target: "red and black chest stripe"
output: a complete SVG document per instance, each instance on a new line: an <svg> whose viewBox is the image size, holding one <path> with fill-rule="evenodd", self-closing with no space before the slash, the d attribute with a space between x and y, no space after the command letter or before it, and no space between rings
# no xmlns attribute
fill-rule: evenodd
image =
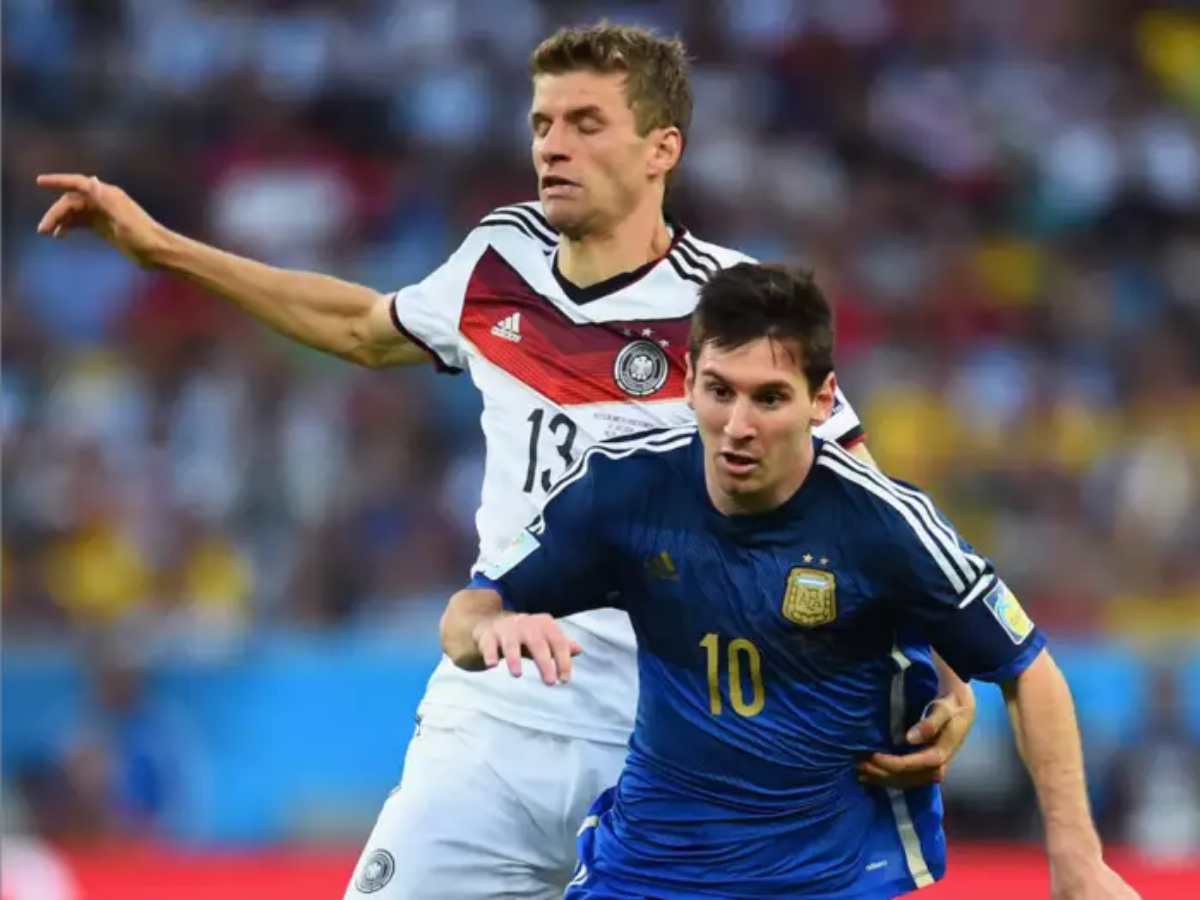
<svg viewBox="0 0 1200 900"><path fill-rule="evenodd" d="M674 399L682 397L689 321L689 316L639 319L598 323L575 323L535 289L493 248L488 248L479 260L469 280L459 328L485 358L559 406L615 401Z"/></svg>

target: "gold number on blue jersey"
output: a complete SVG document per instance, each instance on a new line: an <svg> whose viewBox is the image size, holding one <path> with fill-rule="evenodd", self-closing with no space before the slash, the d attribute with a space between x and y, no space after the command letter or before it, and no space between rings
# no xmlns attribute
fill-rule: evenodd
<svg viewBox="0 0 1200 900"><path fill-rule="evenodd" d="M761 712L765 703L765 689L762 676L761 654L752 642L744 638L735 638L727 644L728 693L734 712L743 717L751 717ZM715 633L707 633L699 643L706 650L707 679L710 711L712 715L721 715L723 706L720 685L720 637ZM746 702L742 677L743 655L748 669L753 692L750 702Z"/></svg>

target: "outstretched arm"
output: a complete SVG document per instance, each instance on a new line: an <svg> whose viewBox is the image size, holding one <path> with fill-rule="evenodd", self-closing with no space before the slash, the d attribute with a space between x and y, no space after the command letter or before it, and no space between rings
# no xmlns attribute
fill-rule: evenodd
<svg viewBox="0 0 1200 900"><path fill-rule="evenodd" d="M440 631L443 650L458 667L470 670L493 669L503 657L513 677L522 677L522 657L533 658L546 685L569 682L571 672L571 657L581 652L580 645L566 636L552 616L543 613L535 614L514 613L503 610L501 595L492 589L468 588L456 593L451 599L441 620Z"/></svg>
<svg viewBox="0 0 1200 900"><path fill-rule="evenodd" d="M58 237L74 228L88 226L125 255L141 265L171 271L227 299L287 337L361 365L379 367L427 362L430 355L404 337L390 320L389 297L367 287L320 274L282 269L229 253L173 232L152 218L120 187L78 174L50 174L37 176L41 187L65 192L47 211L38 225L38 233Z"/></svg>
<svg viewBox="0 0 1200 900"><path fill-rule="evenodd" d="M1101 845L1088 806L1080 738L1069 688L1049 653L1044 650L1021 674L1003 686L1018 751L1033 781L1044 822L1047 853L1050 861L1052 895L1056 900L1134 898L1138 895L1103 862Z"/></svg>

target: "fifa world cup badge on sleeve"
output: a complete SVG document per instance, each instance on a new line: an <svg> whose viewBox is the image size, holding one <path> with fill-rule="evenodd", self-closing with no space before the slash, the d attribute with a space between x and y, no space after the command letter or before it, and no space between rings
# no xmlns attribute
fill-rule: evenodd
<svg viewBox="0 0 1200 900"><path fill-rule="evenodd" d="M791 622L802 627L815 627L833 622L836 617L836 580L833 573L817 569L794 566L788 573L781 611L784 617Z"/></svg>
<svg viewBox="0 0 1200 900"><path fill-rule="evenodd" d="M485 566L482 571L485 576L494 580L501 578L510 571L540 546L540 542L526 529L522 529L519 533L500 555L497 560Z"/></svg>
<svg viewBox="0 0 1200 900"><path fill-rule="evenodd" d="M1019 644L1027 638L1034 628L1034 624L1025 612L1017 598L1003 581L998 581L995 587L983 601L1014 643Z"/></svg>

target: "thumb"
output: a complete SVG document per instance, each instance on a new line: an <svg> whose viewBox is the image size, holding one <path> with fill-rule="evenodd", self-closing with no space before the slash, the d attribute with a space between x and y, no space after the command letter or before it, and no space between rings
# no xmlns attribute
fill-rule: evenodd
<svg viewBox="0 0 1200 900"><path fill-rule="evenodd" d="M950 705L939 698L930 703L923 717L909 729L906 735L906 740L911 744L922 744L934 740L956 713Z"/></svg>
<svg viewBox="0 0 1200 900"><path fill-rule="evenodd" d="M906 739L909 744L917 745L927 743L935 737L938 732L938 729L930 718L924 718L912 726L908 731L906 735Z"/></svg>

